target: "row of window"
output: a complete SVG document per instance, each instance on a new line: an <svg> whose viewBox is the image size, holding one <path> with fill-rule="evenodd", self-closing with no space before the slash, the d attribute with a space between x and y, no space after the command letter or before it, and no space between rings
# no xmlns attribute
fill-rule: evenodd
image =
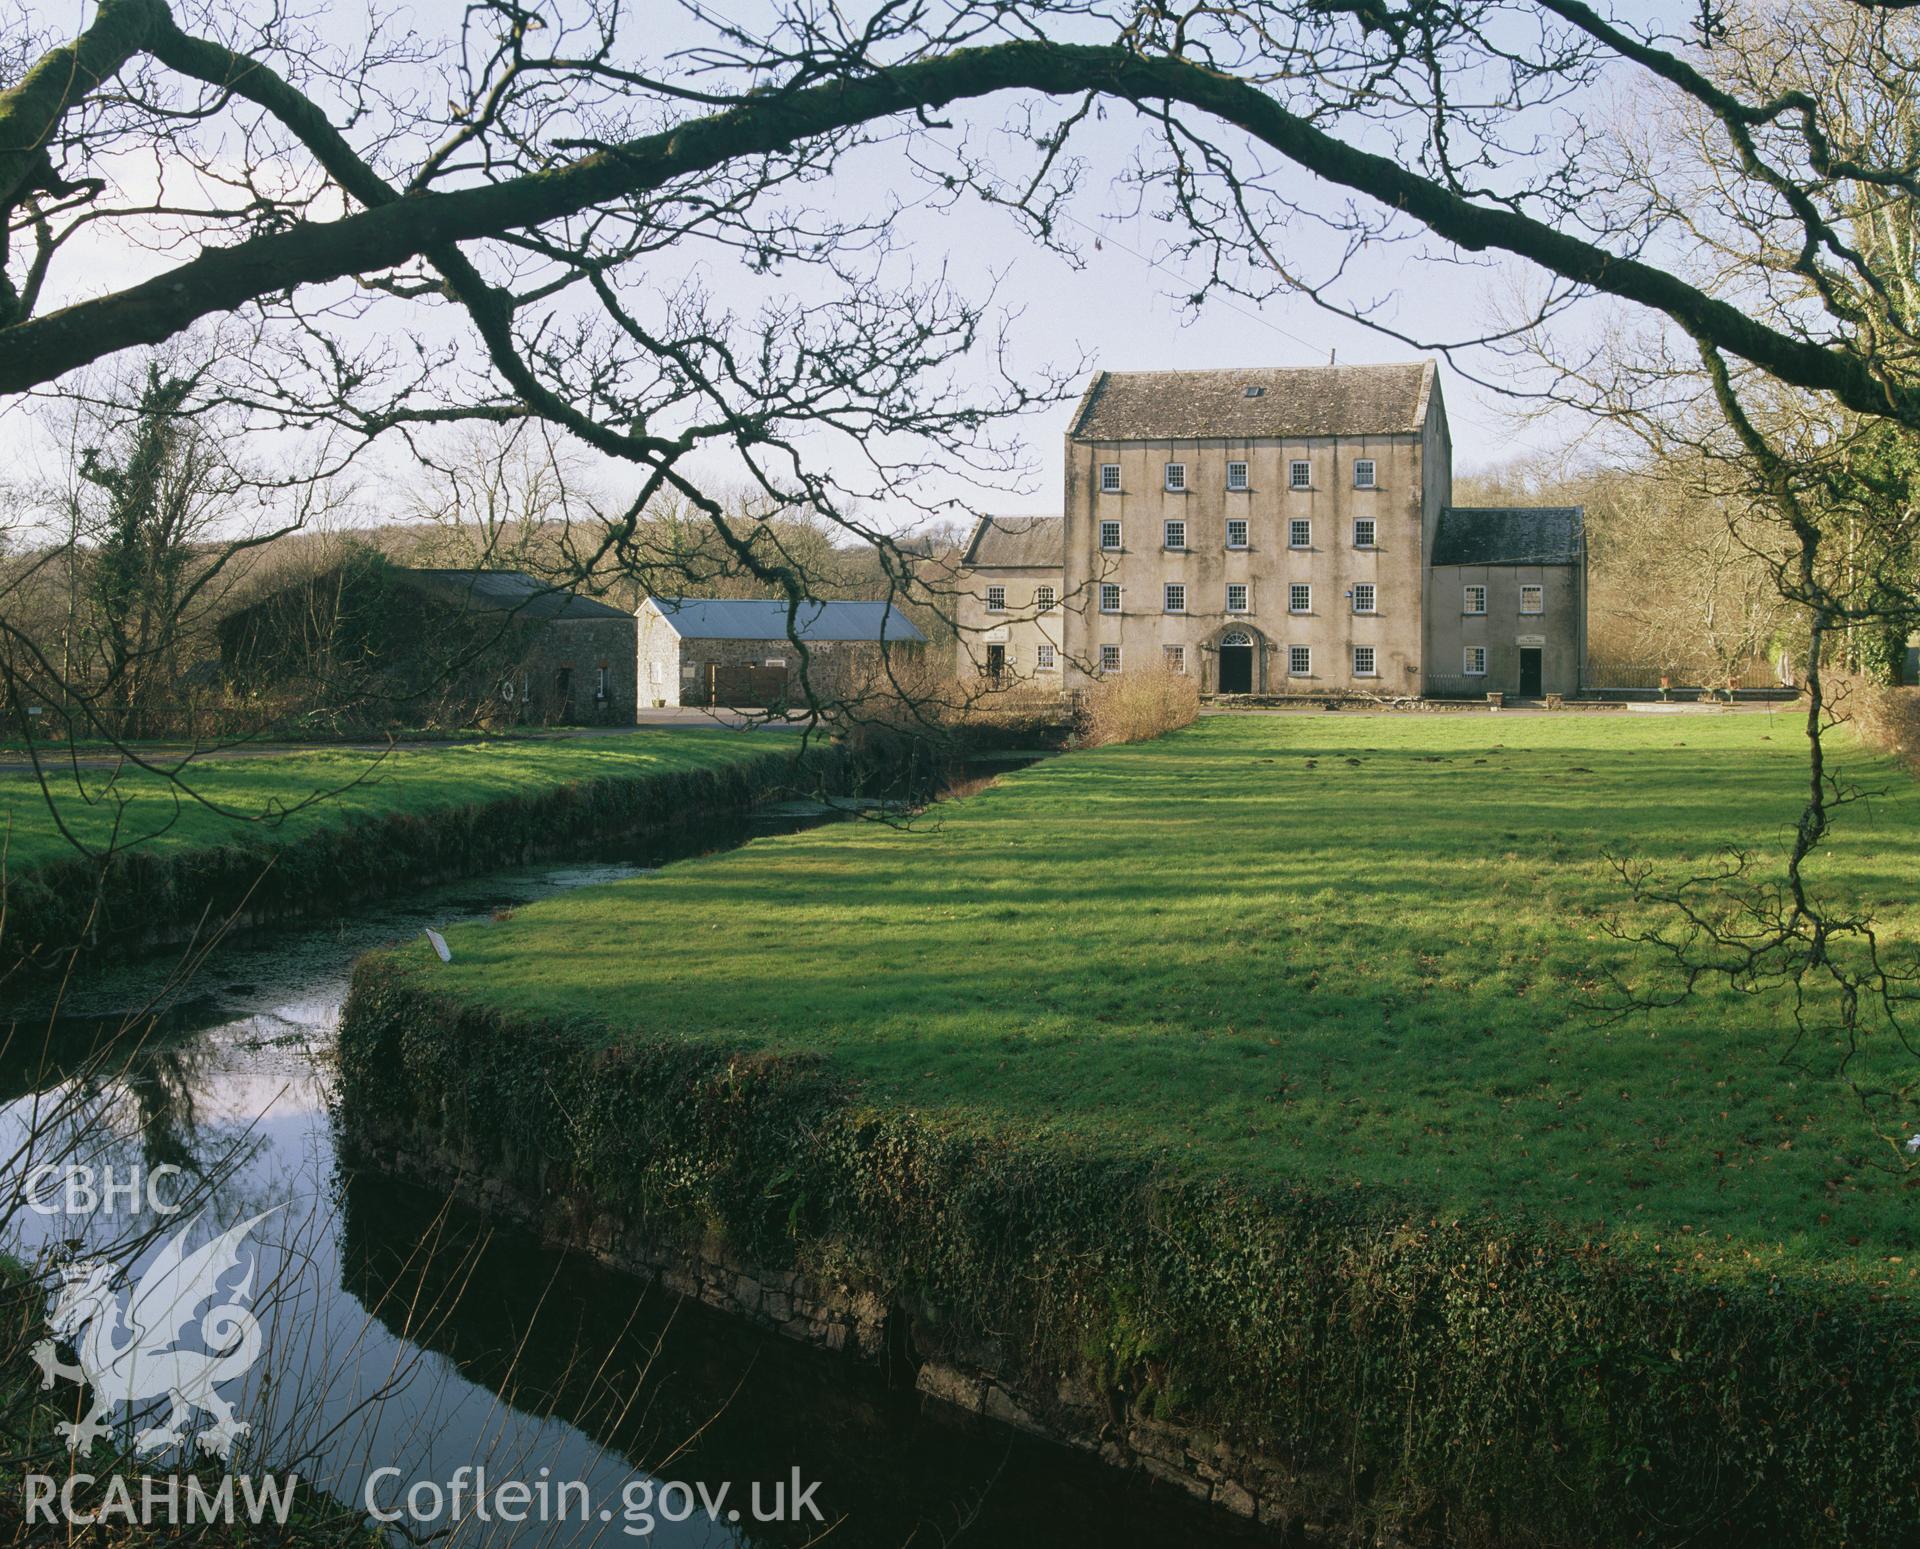
<svg viewBox="0 0 1920 1549"><path fill-rule="evenodd" d="M1058 670L1057 646L1049 642L1039 642L1034 649L1034 667L1036 671L1048 672ZM994 646L994 650L1000 653L999 663L1010 668L1017 662L1018 646L1010 643L1004 646ZM990 659L990 669L994 665Z"/></svg>
<svg viewBox="0 0 1920 1549"><path fill-rule="evenodd" d="M1377 675L1377 648L1370 645L1354 645L1351 650L1353 676L1368 677ZM1312 676L1312 647L1304 645L1290 645L1287 650L1289 676ZM1471 646L1463 650L1463 671L1465 675L1482 676L1487 675L1487 647ZM1035 648L1035 670L1040 671L1058 671L1057 647L1051 643L1041 642ZM1100 665L1103 672L1121 671L1122 648L1115 643L1100 647ZM1185 673L1185 646L1168 645L1163 648L1165 666L1172 672ZM1012 663L1014 647L1008 646L1005 660Z"/></svg>
<svg viewBox="0 0 1920 1549"><path fill-rule="evenodd" d="M1035 588L1033 608L1036 613L1042 614L1051 612L1056 606L1057 598L1055 589L1047 584ZM989 585L986 589L986 611L991 613L1004 612L1006 608L1006 588L1002 585Z"/></svg>
<svg viewBox="0 0 1920 1549"><path fill-rule="evenodd" d="M1187 521L1171 518L1163 522L1163 548L1174 551L1185 551L1189 548ZM1120 520L1104 519L1099 524L1099 546L1102 551L1113 552L1123 550L1123 529ZM1298 549L1307 549L1312 547L1312 522L1307 519L1291 519L1288 523L1288 547ZM1353 544L1356 548L1373 549L1377 546L1377 523L1372 519L1356 519L1353 524ZM1226 548L1244 549L1249 547L1249 522L1245 519L1229 519L1226 523Z"/></svg>
<svg viewBox="0 0 1920 1549"><path fill-rule="evenodd" d="M1349 590L1354 614L1374 614L1377 610L1377 587L1372 583L1357 583ZM1521 615L1540 615L1544 613L1544 586L1530 583L1519 588ZM1311 583L1290 583L1288 587L1288 612L1300 614L1313 612ZM1464 587L1463 612L1468 615L1481 616L1487 614L1487 589L1483 584ZM1186 612L1188 587L1183 583L1164 583L1163 610L1172 613ZM1249 611L1249 586L1244 583L1229 583L1226 587L1226 610L1232 613ZM1122 606L1122 589L1118 584L1108 583L1100 585L1100 612L1119 613ZM1054 587L1043 585L1035 589L1034 608L1036 613L1050 613L1058 603ZM1006 611L1006 588L1000 584L986 587L986 612L995 613Z"/></svg>
<svg viewBox="0 0 1920 1549"><path fill-rule="evenodd" d="M1537 584L1524 584L1519 587L1520 599L1519 612L1524 615L1539 615L1544 613L1544 586ZM1488 590L1485 585L1469 585L1464 588L1463 612L1468 615L1478 616L1487 614Z"/></svg>
<svg viewBox="0 0 1920 1549"><path fill-rule="evenodd" d="M1377 460L1369 458L1357 458L1351 465L1353 488L1366 490L1377 489ZM1163 465L1163 489L1172 493L1186 493L1190 488L1187 463L1169 462ZM1309 490L1313 489L1311 460L1297 459L1288 463L1288 489ZM1229 461L1226 465L1226 489L1233 492L1249 491L1249 464L1244 461ZM1099 467L1099 488L1102 493L1122 493L1121 465L1108 463Z"/></svg>
<svg viewBox="0 0 1920 1549"><path fill-rule="evenodd" d="M1353 613L1371 615L1377 612L1377 586L1372 583L1357 583L1348 592ZM1296 614L1310 614L1313 610L1311 583L1289 583L1288 588L1288 612ZM1163 612L1182 613L1187 611L1188 588L1185 583L1169 582L1163 584ZM1250 589L1247 583L1228 583L1225 588L1225 607L1227 612L1238 613L1250 611ZM1110 583L1100 586L1100 611L1117 614L1122 609L1122 588Z"/></svg>
<svg viewBox="0 0 1920 1549"><path fill-rule="evenodd" d="M1356 645L1351 648L1352 673L1357 677L1377 676L1377 648L1370 645ZM1291 645L1286 648L1288 676L1306 677L1312 675L1312 647L1305 645ZM1487 674L1488 651L1484 646L1469 646L1463 650L1463 670L1466 675L1483 676ZM1100 670L1105 673L1119 672L1122 667L1122 648L1115 643L1100 647ZM1164 663L1168 670L1178 673L1185 672L1185 647L1181 645L1163 646ZM1049 644L1038 647L1037 666L1043 670L1052 670L1056 664L1055 648Z"/></svg>
<svg viewBox="0 0 1920 1549"><path fill-rule="evenodd" d="M1288 676L1312 677L1312 647L1304 645L1287 646ZM1357 677L1377 676L1377 652L1374 646L1353 646L1351 650L1352 672ZM1122 648L1115 643L1100 646L1100 672L1116 673L1122 670ZM1168 645L1163 648L1163 662L1168 670L1177 673L1185 672L1185 646ZM1047 648L1049 661L1051 666L1051 648ZM1481 670L1484 674L1484 650Z"/></svg>

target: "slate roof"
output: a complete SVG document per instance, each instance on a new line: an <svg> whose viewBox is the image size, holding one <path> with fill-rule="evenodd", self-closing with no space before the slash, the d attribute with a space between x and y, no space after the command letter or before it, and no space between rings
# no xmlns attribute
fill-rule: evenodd
<svg viewBox="0 0 1920 1549"><path fill-rule="evenodd" d="M397 583L464 610L476 612L513 612L524 619L572 621L630 618L624 610L550 585L522 571L393 567L388 572Z"/></svg>
<svg viewBox="0 0 1920 1549"><path fill-rule="evenodd" d="M1064 520L1059 517L1002 517L982 516L976 526L963 554L962 565L974 568L1064 568Z"/></svg>
<svg viewBox="0 0 1920 1549"><path fill-rule="evenodd" d="M1431 565L1571 565L1579 563L1583 542L1584 507L1493 508L1447 507L1441 513L1432 552Z"/></svg>
<svg viewBox="0 0 1920 1549"><path fill-rule="evenodd" d="M1424 425L1437 383L1436 365L1431 360L1389 364L1291 368L1096 373L1082 398L1069 433L1074 439L1095 441L1290 438L1415 433Z"/></svg>
<svg viewBox="0 0 1920 1549"><path fill-rule="evenodd" d="M924 643L926 637L892 603L865 601L808 601L801 604L789 633L788 604L780 600L664 598L649 599L665 621L682 639L798 640L832 642L880 640Z"/></svg>

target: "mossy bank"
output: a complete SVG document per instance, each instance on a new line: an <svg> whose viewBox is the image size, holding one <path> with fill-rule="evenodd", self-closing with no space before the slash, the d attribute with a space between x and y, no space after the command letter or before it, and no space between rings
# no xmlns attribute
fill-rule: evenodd
<svg viewBox="0 0 1920 1549"><path fill-rule="evenodd" d="M1913 1540L1920 1396L1912 1312L1871 1292L1789 1284L1701 1285L1524 1219L1444 1219L1380 1194L1253 1190L1168 1173L1149 1163L956 1134L929 1116L871 1108L815 1060L639 1041L603 1046L571 1028L484 1010L437 993L414 967L374 958L359 970L344 1023L342 1107L352 1155L425 1181L454 1185L482 1204L807 1339L905 1363L925 1390L1153 1472L1244 1516L1366 1537L1477 1544L1691 1542L1739 1531L1765 1542L1890 1544Z"/></svg>
<svg viewBox="0 0 1920 1549"><path fill-rule="evenodd" d="M173 780L132 769L71 771L44 790L27 775L0 776L10 835L0 959L61 967L70 948L84 942L81 966L111 954L170 945L229 923L254 924L326 914L435 883L613 843L667 827L732 814L775 796L852 789L914 777L908 766L926 750L900 747L865 757L782 733L677 730L541 742L500 742L371 753L328 750L190 764ZM62 827L96 852L85 855L61 831Z"/></svg>

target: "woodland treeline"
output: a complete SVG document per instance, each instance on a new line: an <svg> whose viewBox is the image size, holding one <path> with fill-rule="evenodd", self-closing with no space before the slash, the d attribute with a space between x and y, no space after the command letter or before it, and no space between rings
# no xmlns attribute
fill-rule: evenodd
<svg viewBox="0 0 1920 1549"><path fill-rule="evenodd" d="M701 512L667 495L655 499L616 555L593 552L607 524L607 496L577 456L525 425L470 428L428 449L405 474L371 479L303 477L276 488L220 434L219 417L185 410L191 386L154 366L121 394L72 412L67 435L76 449L62 481L9 484L0 580L8 599L16 734L30 701L42 711L28 719L43 736L63 736L71 707L83 700L102 731L127 737L222 735L337 727L350 707L239 695L220 666L219 621L269 594L376 555L405 566L520 570L631 610L654 588L676 595L780 597L771 568L807 576L814 596L897 600L949 660L952 570L967 532L965 519L922 523L895 543L921 583L905 596L878 549L807 509L770 511L745 489L730 497L731 522L749 548L748 564ZM1589 683L1603 687L1636 673L1707 685L1802 658L1808 620L1781 582L1793 554L1790 536L1723 465L1696 452L1655 451L1618 441L1605 459L1584 448L1530 456L1458 477L1458 504L1565 504L1585 507L1590 551ZM1835 664L1880 683L1900 683L1913 621L1893 605L1842 630ZM1832 530L1836 588L1870 591L1909 558L1863 557L1881 524L1831 495L1820 513ZM1884 456L1857 499L1883 498L1901 459ZM439 703L413 713L423 725L460 723L458 706Z"/></svg>
<svg viewBox="0 0 1920 1549"><path fill-rule="evenodd" d="M578 458L522 426L479 428L456 435L398 475L371 479L302 477L282 487L241 463L215 417L181 412L188 386L154 368L120 399L90 405L69 429L79 447L63 481L7 485L0 542L0 591L8 600L9 731L55 741L67 736L204 737L331 732L372 724L447 729L471 723L478 707L453 694L392 702L343 690L344 679L262 695L237 683L221 661L220 621L268 596L382 559L407 567L519 571L631 611L651 592L721 597L776 597L782 594L721 540L711 522L670 496L658 497L635 525L627 552L613 562L583 563L583 550L604 523L604 498ZM729 496L729 511L753 561L798 569L821 597L887 599L892 589L875 550L808 510L770 510L744 489ZM947 573L964 533L959 524L933 524L901 541L929 576ZM902 604L932 642L950 647L954 633L938 587Z"/></svg>

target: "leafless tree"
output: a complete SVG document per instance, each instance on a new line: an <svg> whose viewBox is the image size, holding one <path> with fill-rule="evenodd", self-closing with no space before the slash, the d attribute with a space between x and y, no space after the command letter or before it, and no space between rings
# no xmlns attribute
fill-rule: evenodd
<svg viewBox="0 0 1920 1549"><path fill-rule="evenodd" d="M1673 877L1628 853L1615 859L1639 913L1613 928L1654 953L1654 980L1615 986L1619 1012L1679 1004L1705 981L1787 994L1800 1024L1795 1056L1854 1075L1866 1032L1889 1033L1909 1059L1920 964L1855 903L1819 885L1817 861L1837 810L1867 794L1836 762L1823 736L1844 715L1831 676L1919 623L1920 438L1902 395L1915 370L1915 178L1920 166L1914 63L1920 28L1906 7L1822 0L1808 7L1769 3L1701 10L1692 56L1656 51L1617 28L1599 28L1651 77L1625 85L1594 163L1613 181L1602 201L1614 220L1670 235L1674 277L1811 349L1846 351L1887 385L1874 404L1771 365L1680 312L1611 310L1584 333L1554 327L1556 297L1534 292L1510 316L1504 348L1543 369L1533 378L1542 401L1574 405L1626 437L1669 481L1668 497L1694 500L1698 539L1689 545L1683 524L1664 524L1674 550L1693 552L1693 572L1676 583L1734 607L1733 646L1753 643L1748 624L1781 611L1799 650L1810 764L1806 800L1781 869L1757 849L1740 850L1698 873ZM1882 1072L1855 1083L1881 1110L1889 1139L1912 1084ZM1725 579L1759 573L1766 590L1724 598Z"/></svg>
<svg viewBox="0 0 1920 1549"><path fill-rule="evenodd" d="M416 38L385 17L344 44L319 36L289 12L108 0L80 35L48 45L0 103L0 197L10 249L0 313L0 393L46 393L90 363L218 317L231 338L213 391L257 426L412 439L452 422L539 419L629 472L629 487L573 557L579 575L638 562L645 514L664 496L697 513L739 567L798 606L810 583L795 555L760 545L695 469L720 446L768 511L805 510L874 551L885 588L910 599L925 582L870 510L911 504L928 467L968 468L987 481L1019 469L1007 416L1059 399L1069 377L1012 360L1008 320L905 252L889 228L907 202L985 204L1072 259L1100 176L1166 225L1170 262L1192 276L1191 299L1305 297L1387 327L1346 271L1363 250L1537 276L1527 313L1472 336L1399 332L1423 348L1513 342L1608 307L1602 339L1652 320L1651 347L1631 374L1561 358L1547 398L1630 392L1633 415L1687 418L1776 512L1786 536L1782 594L1807 614L1813 768L1779 943L1820 966L1832 933L1799 877L1826 823L1820 672L1824 644L1887 604L1838 587L1787 424L1841 423L1847 439L1920 430L1920 322L1910 302L1920 160L1912 131L1913 20L1901 0L1759 0L1629 12L1576 0L1247 0L1223 6L1104 5L1077 0L878 0L852 10L776 3L743 22L689 0L664 31L605 0L489 1L466 8L453 38ZM98 293L67 277L85 243L107 239L158 254L159 272ZM702 282L702 262L724 262L761 282L765 303L749 316L719 303ZM849 210L835 178L851 166L890 168L892 195ZM1634 124L1678 123L1698 151L1681 166L1673 140L1636 144ZM1329 233L1340 256L1314 271L1292 256L1300 232ZM1855 555L1897 555L1900 535L1864 531ZM1000 390L983 395L959 370L996 363Z"/></svg>
<svg viewBox="0 0 1920 1549"><path fill-rule="evenodd" d="M1904 161L1838 135L1821 100L1726 76L1717 9L1676 30L1634 31L1576 0L1241 5L1170 10L984 0L931 11L895 0L850 13L780 6L749 27L690 3L680 49L662 50L612 6L472 7L453 40L419 40L386 26L334 47L281 13L173 12L160 0L109 0L82 35L47 52L0 103L0 188L13 240L0 390L30 392L90 361L221 314L243 333L222 389L268 423L338 423L365 437L453 419L540 416L640 473L639 487L604 535L612 552L656 494L673 489L733 541L726 514L688 469L692 453L723 443L768 494L861 529L854 494L900 496L930 459L1007 469L1001 416L1058 394L1061 379L1023 370L989 398L951 382L950 367L999 346L988 303L913 272L886 231L892 208L828 213L799 202L854 157L890 156L904 197L978 197L1013 213L1038 240L1070 248L1065 218L1101 144L1091 127L1111 108L1137 123L1126 180L1163 215L1201 274L1196 294L1308 292L1335 305L1338 276L1293 274L1276 255L1285 231L1306 221L1435 253L1519 255L1552 278L1547 315L1578 291L1650 307L1711 346L1859 413L1913 420L1920 402L1902 373L1904 326L1837 225L1827 188L1906 196ZM1592 94L1625 78L1687 103L1718 135L1729 180L1799 224L1816 308L1762 316L1680 270L1670 249L1697 240L1660 209L1620 198L1619 178L1575 116ZM107 229L176 259L156 277L92 296L61 288L60 270L78 235ZM729 314L692 279L661 289L659 272L695 252L771 275L812 271L750 318ZM449 341L369 339L354 324L452 307L466 331ZM987 159L972 103L1012 102L1001 159ZM864 490L806 453L836 437L864 457ZM180 174L164 198L127 170L149 154ZM1305 169L1340 197L1313 205L1283 163Z"/></svg>

